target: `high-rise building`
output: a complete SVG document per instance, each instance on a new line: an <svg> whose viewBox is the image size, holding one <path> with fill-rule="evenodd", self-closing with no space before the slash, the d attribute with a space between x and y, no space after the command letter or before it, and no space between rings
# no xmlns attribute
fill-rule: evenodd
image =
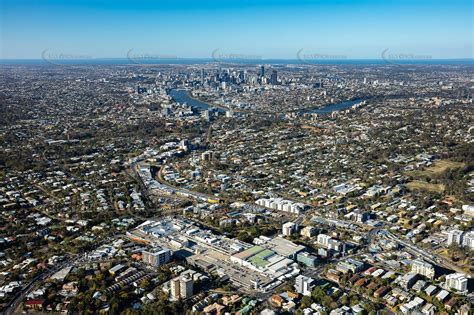
<svg viewBox="0 0 474 315"><path fill-rule="evenodd" d="M309 238L315 235L316 231L316 229L315 228L311 226L307 226L301 230L301 235L305 237Z"/></svg>
<svg viewBox="0 0 474 315"><path fill-rule="evenodd" d="M210 161L214 159L214 152L212 151L206 151L201 154L201 160L206 161Z"/></svg>
<svg viewBox="0 0 474 315"><path fill-rule="evenodd" d="M240 72L239 70L239 80L242 82L246 81L245 80L245 73L242 69Z"/></svg>
<svg viewBox="0 0 474 315"><path fill-rule="evenodd" d="M204 85L205 79L205 73L203 67L201 70L201 84Z"/></svg>
<svg viewBox="0 0 474 315"><path fill-rule="evenodd" d="M314 286L315 280L309 277L302 275L300 275L295 278L295 288L297 292L306 296L311 296L311 293Z"/></svg>
<svg viewBox="0 0 474 315"><path fill-rule="evenodd" d="M448 246L451 245L455 244L456 245L462 245L463 237L463 232L459 230L453 229L448 232L447 244Z"/></svg>
<svg viewBox="0 0 474 315"><path fill-rule="evenodd" d="M426 278L434 279L435 275L435 270L434 266L428 263L421 260L415 260L412 262L411 271L413 272L428 277Z"/></svg>
<svg viewBox="0 0 474 315"><path fill-rule="evenodd" d="M347 251L345 249L346 246L345 243L342 242L331 238L328 243L328 244L327 248L338 252L343 252Z"/></svg>
<svg viewBox="0 0 474 315"><path fill-rule="evenodd" d="M317 237L317 243L322 246L326 248L329 246L329 242L331 239L331 237L325 234L319 234Z"/></svg>
<svg viewBox="0 0 474 315"><path fill-rule="evenodd" d="M474 231L470 231L470 232L465 233L463 239L463 246L468 248L472 250L474 249Z"/></svg>
<svg viewBox="0 0 474 315"><path fill-rule="evenodd" d="M292 222L288 222L282 225L282 234L285 236L289 236L293 234L297 230L297 226L296 223Z"/></svg>
<svg viewBox="0 0 474 315"><path fill-rule="evenodd" d="M167 263L171 260L172 253L169 249L157 247L150 251L143 251L142 254L142 261L155 267L157 267Z"/></svg>
<svg viewBox="0 0 474 315"><path fill-rule="evenodd" d="M315 83L314 83L313 87L315 88L319 88L317 89L323 88L323 86L322 79L319 79L319 81Z"/></svg>
<svg viewBox="0 0 474 315"><path fill-rule="evenodd" d="M184 299L189 298L193 296L193 279L185 276L184 276L180 278L180 296Z"/></svg>
<svg viewBox="0 0 474 315"><path fill-rule="evenodd" d="M225 114L226 118L232 118L234 115L234 113L232 109L228 110L227 110Z"/></svg>
<svg viewBox="0 0 474 315"><path fill-rule="evenodd" d="M260 68L260 77L264 77L265 73L265 70L263 64Z"/></svg>
<svg viewBox="0 0 474 315"><path fill-rule="evenodd" d="M446 287L450 289L454 289L458 291L466 291L467 289L468 280L464 274L458 273L454 273L446 276Z"/></svg>
<svg viewBox="0 0 474 315"><path fill-rule="evenodd" d="M186 139L184 139L180 141L179 148L185 151L187 151L189 146L189 141Z"/></svg>
<svg viewBox="0 0 474 315"><path fill-rule="evenodd" d="M178 300L181 296L180 289L180 280L179 278L175 278L170 281L170 286L171 296L174 300Z"/></svg>
<svg viewBox="0 0 474 315"><path fill-rule="evenodd" d="M167 107L166 107L162 109L162 115L166 117L170 116L172 112L171 113L171 108Z"/></svg>
<svg viewBox="0 0 474 315"><path fill-rule="evenodd" d="M209 110L205 110L201 112L201 117L206 121L210 121L210 112Z"/></svg>
<svg viewBox="0 0 474 315"><path fill-rule="evenodd" d="M277 85L278 83L278 78L277 71L275 70L273 70L271 76L271 84L273 85Z"/></svg>
<svg viewBox="0 0 474 315"><path fill-rule="evenodd" d="M139 94L146 93L147 91L147 89L139 86L138 84L137 89L137 93Z"/></svg>

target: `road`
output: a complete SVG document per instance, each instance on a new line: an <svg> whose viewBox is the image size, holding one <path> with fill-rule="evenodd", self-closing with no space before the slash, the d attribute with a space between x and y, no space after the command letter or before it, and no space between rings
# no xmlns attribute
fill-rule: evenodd
<svg viewBox="0 0 474 315"><path fill-rule="evenodd" d="M417 257L421 257L428 262L454 271L462 273L467 273L462 268L456 265L437 255L429 253L423 249L420 248L411 243L402 240L398 237L389 232L385 231L384 235L389 239L394 241L404 246L406 250Z"/></svg>
<svg viewBox="0 0 474 315"><path fill-rule="evenodd" d="M4 315L10 315L15 313L18 307L28 294L32 292L36 288L36 284L41 281L41 282L50 277L57 272L63 268L68 266L72 266L76 258L76 255L66 261L54 266L54 267L45 271L41 273L35 277L15 295L4 312Z"/></svg>
<svg viewBox="0 0 474 315"><path fill-rule="evenodd" d="M55 265L51 268L45 270L36 276L32 279L24 286L21 289L10 301L7 307L2 314L5 315L10 315L18 313L17 309L22 302L26 297L29 294L35 289L36 289L38 284L49 278L57 272L63 268L72 266L79 265L90 262L85 254L80 255L78 254L68 256L65 261L61 262L57 265ZM114 235L107 238L96 244L96 248L121 236L122 235Z"/></svg>
<svg viewBox="0 0 474 315"><path fill-rule="evenodd" d="M368 232L366 236L369 245L373 238L379 235L397 243L405 248L406 251L417 257L421 258L426 261L432 264L441 266L442 267L462 273L467 273L462 268L456 265L437 255L430 253L425 250L418 247L409 241L405 241L383 228L374 228Z"/></svg>

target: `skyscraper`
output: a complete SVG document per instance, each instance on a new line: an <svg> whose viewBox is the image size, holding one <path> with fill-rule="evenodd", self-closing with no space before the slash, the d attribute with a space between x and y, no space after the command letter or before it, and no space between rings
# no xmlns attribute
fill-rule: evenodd
<svg viewBox="0 0 474 315"><path fill-rule="evenodd" d="M201 70L201 84L204 85L205 77L205 73L203 67Z"/></svg>
<svg viewBox="0 0 474 315"><path fill-rule="evenodd" d="M277 71L275 70L273 70L271 76L271 83L272 85L276 85L278 84L278 80Z"/></svg>
<svg viewBox="0 0 474 315"><path fill-rule="evenodd" d="M239 70L239 79L241 82L245 81L245 73L242 69L240 72Z"/></svg>
<svg viewBox="0 0 474 315"><path fill-rule="evenodd" d="M260 77L264 77L265 73L265 70L263 64L260 68Z"/></svg>

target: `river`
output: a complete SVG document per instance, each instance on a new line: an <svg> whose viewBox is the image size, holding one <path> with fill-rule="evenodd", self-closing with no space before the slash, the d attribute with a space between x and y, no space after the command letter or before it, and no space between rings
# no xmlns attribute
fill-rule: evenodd
<svg viewBox="0 0 474 315"><path fill-rule="evenodd" d="M176 102L181 103L185 103L189 106L193 107L194 109L201 110L206 110L213 106L211 106L211 105L198 100L192 97L187 90L181 89L174 89L170 90L169 94ZM215 108L217 107L212 107ZM222 109L217 109L220 110Z"/></svg>
<svg viewBox="0 0 474 315"><path fill-rule="evenodd" d="M191 96L187 90L181 89L173 89L168 93L175 101L181 103L185 103L190 106L198 110L206 110L210 108L210 107L217 108L218 111L224 111L221 109L193 98ZM307 113L328 114L332 112L337 111L345 110L351 108L355 104L361 102L361 99L357 99L355 100L350 100L332 104L328 104L320 108L308 109L300 111L300 113Z"/></svg>

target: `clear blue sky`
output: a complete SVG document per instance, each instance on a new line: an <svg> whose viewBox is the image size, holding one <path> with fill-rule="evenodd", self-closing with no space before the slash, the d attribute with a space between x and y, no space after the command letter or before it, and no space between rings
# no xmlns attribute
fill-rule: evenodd
<svg viewBox="0 0 474 315"><path fill-rule="evenodd" d="M302 49L309 54L341 55L350 58L379 58L383 50L388 49L391 53L430 56L434 58L473 58L473 6L469 0L362 0L358 1L278 0L220 0L216 1L200 0L191 1L181 0L138 0L134 1L116 0L111 1L87 0L1 0L1 58L26 58L39 59L46 48L49 53L96 57L125 57L131 48L135 54L172 55L185 58L189 57L210 58L213 51L219 48L219 54L257 55L263 58L286 58L295 59L298 51Z"/></svg>

